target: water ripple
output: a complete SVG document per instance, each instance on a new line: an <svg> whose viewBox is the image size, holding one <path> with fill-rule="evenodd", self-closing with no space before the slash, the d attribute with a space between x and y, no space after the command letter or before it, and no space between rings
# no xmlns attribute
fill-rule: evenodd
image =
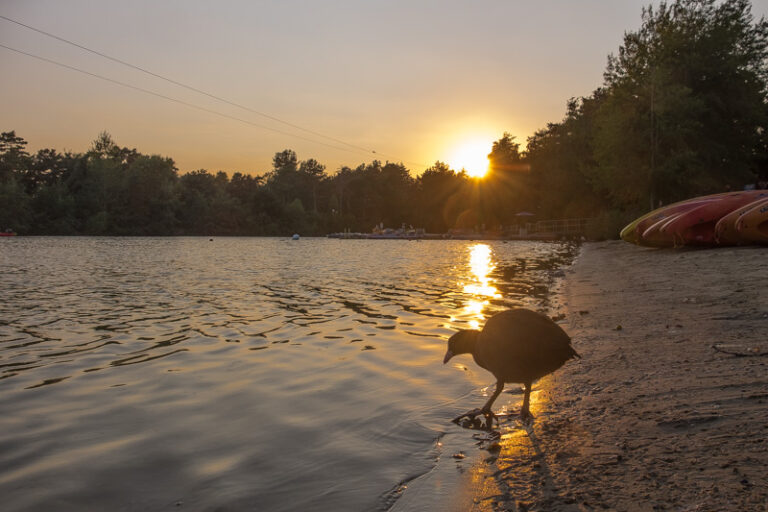
<svg viewBox="0 0 768 512"><path fill-rule="evenodd" d="M130 510L157 509L176 502L190 503L193 509L253 508L254 502L269 510L383 509L391 505L411 479L430 471L435 463L435 439L442 437L454 398L470 393L486 378L478 373L453 371L441 365L445 340L455 329L475 325L494 312L518 304L545 310L554 272L573 257L573 248L564 244L308 240L169 238L18 238L0 243L0 286L6 297L0 304L0 410L4 411L0 436L0 459L13 462L0 469L0 489L6 510L49 509L65 502L70 510L133 503Z"/></svg>

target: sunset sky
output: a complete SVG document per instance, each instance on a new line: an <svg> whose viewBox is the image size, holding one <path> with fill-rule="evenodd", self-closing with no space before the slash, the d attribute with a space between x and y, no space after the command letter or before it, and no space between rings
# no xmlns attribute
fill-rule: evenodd
<svg viewBox="0 0 768 512"><path fill-rule="evenodd" d="M617 51L625 31L638 29L645 0L480 1L246 1L158 1L5 0L0 3L1 15L294 125L290 126L146 75L0 18L0 44L252 123L246 123L124 87L0 48L0 128L26 138L32 151L45 147L83 152L101 131L108 130L119 145L173 158L182 172L200 169L262 173L270 169L273 153L290 147L301 159L316 158L333 174L341 165L353 166L376 159L403 162L415 176L439 159L459 168L458 154L464 145L487 147L508 130L522 143L535 131L562 118L568 98L588 94L601 84L608 54ZM768 0L752 2L756 17L768 14Z"/></svg>

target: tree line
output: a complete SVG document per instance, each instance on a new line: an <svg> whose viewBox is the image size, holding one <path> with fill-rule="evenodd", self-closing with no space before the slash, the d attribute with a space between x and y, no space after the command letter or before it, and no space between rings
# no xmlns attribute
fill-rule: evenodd
<svg viewBox="0 0 768 512"><path fill-rule="evenodd" d="M641 29L626 33L618 52L609 56L603 84L588 96L569 99L564 118L529 136L525 152L510 133L504 133L489 149L490 174L478 181L440 161L416 176L401 163L375 161L329 173L316 159L301 160L289 148L274 155L271 169L261 175L213 173L203 169L180 175L172 159L118 146L107 133L101 133L86 153L62 153L47 148L30 155L25 149L27 142L13 131L0 134L0 229L10 228L25 234L152 235L318 235L340 230L367 231L379 223L395 228L405 223L439 233L452 229L496 228L515 223L521 210L536 214L538 219L589 217L601 219L606 233L614 233L623 222L650 208L691 196L737 188L768 180L768 22L753 19L749 0L678 0L643 9Z"/></svg>
<svg viewBox="0 0 768 512"><path fill-rule="evenodd" d="M172 159L146 154L117 145L108 133L101 133L85 154L60 153L52 149L43 149L32 155L25 151L26 141L12 131L0 134L0 228L10 227L23 234L153 235L283 235L295 232L312 235L344 230L369 231L377 224L399 227L403 224L423 227L432 232L444 232L453 227L474 228L482 219L470 211L472 205L485 207L485 200L478 191L477 182L439 162L415 178L403 164L372 162L352 168L343 167L333 175L326 173L323 165L313 159L300 161L294 151L287 149L275 154L271 171L258 176L237 172L230 176L223 172L212 173L202 169L180 175ZM511 144L516 159L520 159L517 144Z"/></svg>

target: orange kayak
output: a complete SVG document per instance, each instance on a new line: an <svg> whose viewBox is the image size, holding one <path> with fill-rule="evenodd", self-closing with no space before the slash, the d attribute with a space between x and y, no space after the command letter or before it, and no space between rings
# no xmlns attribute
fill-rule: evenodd
<svg viewBox="0 0 768 512"><path fill-rule="evenodd" d="M742 238L749 241L764 244L768 244L768 200L761 202L740 217L735 224L737 231Z"/></svg>
<svg viewBox="0 0 768 512"><path fill-rule="evenodd" d="M736 224L741 218L741 217L755 208L759 205L768 205L768 198L761 198L733 211L719 220L715 227L715 239L719 245L738 245L751 243L751 240L744 238L736 228Z"/></svg>

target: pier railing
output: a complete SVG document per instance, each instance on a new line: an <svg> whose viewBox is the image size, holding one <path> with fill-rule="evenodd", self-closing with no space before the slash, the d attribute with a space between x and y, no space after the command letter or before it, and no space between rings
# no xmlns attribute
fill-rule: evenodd
<svg viewBox="0 0 768 512"><path fill-rule="evenodd" d="M334 238L393 239L529 239L547 240L552 239L559 239L564 237L577 238L588 235L593 219L587 218L545 220L503 227L499 226L496 230L458 229L451 229L447 234L438 234L426 233L422 230L405 231L399 230L387 230L387 232L367 233L351 232L347 229L343 232L329 234L328 236Z"/></svg>
<svg viewBox="0 0 768 512"><path fill-rule="evenodd" d="M581 236L586 234L593 219L587 218L578 218L576 219L569 219L549 220L537 221L534 225L534 232L539 233L551 233L560 236Z"/></svg>

